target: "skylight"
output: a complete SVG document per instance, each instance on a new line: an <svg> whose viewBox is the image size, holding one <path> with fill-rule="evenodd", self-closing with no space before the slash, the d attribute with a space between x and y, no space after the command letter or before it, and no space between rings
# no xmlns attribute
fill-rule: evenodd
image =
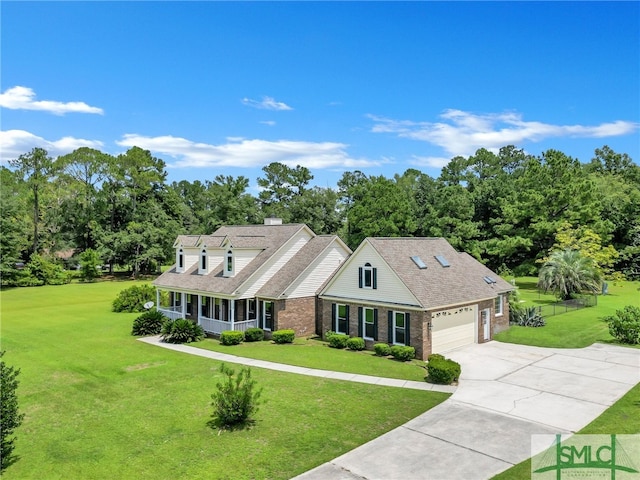
<svg viewBox="0 0 640 480"><path fill-rule="evenodd" d="M441 255L436 255L435 257L437 261L441 264L442 267L449 267L450 265L448 261Z"/></svg>
<svg viewBox="0 0 640 480"><path fill-rule="evenodd" d="M427 266L422 259L418 256L411 256L412 261L421 269L425 269L428 267Z"/></svg>
<svg viewBox="0 0 640 480"><path fill-rule="evenodd" d="M484 281L488 284L495 284L496 282L496 280L489 276L485 276L484 279Z"/></svg>

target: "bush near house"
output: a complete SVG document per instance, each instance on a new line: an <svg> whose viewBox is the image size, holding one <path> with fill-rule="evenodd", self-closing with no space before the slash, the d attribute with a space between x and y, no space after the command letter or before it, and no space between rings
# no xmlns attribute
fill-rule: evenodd
<svg viewBox="0 0 640 480"><path fill-rule="evenodd" d="M427 370L428 374L425 380L430 383L441 384L448 385L458 380L461 373L461 369L460 364L439 354L432 354L428 356Z"/></svg>
<svg viewBox="0 0 640 480"><path fill-rule="evenodd" d="M605 317L605 321L608 323L609 329L609 333L615 338L622 343L631 344L640 344L640 308L635 306L627 305L621 310L617 310L615 315Z"/></svg>
<svg viewBox="0 0 640 480"><path fill-rule="evenodd" d="M365 349L365 342L363 338L359 337L352 337L347 340L346 344L346 348L350 350L357 351L361 351Z"/></svg>
<svg viewBox="0 0 640 480"><path fill-rule="evenodd" d="M264 331L260 328L256 327L252 327L247 329L244 333L244 340L247 342L255 342L264 340Z"/></svg>
<svg viewBox="0 0 640 480"><path fill-rule="evenodd" d="M220 341L222 345L232 346L233 345L238 345L245 340L245 333L241 331L228 330L226 331L222 331L220 337Z"/></svg>
<svg viewBox="0 0 640 480"><path fill-rule="evenodd" d="M180 318L172 321L170 320L165 323L162 328L162 341L169 343L189 343L199 341L204 338L204 331L202 327L194 323L189 320Z"/></svg>
<svg viewBox="0 0 640 480"><path fill-rule="evenodd" d="M286 329L281 330L273 331L272 337L273 341L277 344L288 344L293 343L295 336L294 330Z"/></svg>
<svg viewBox="0 0 640 480"><path fill-rule="evenodd" d="M405 362L415 358L415 348L410 346L395 345L390 348L390 352L393 357L397 360Z"/></svg>
<svg viewBox="0 0 640 480"><path fill-rule="evenodd" d="M351 338L345 334L340 334L332 332L327 332L326 336L326 340L328 341L330 347L335 348L342 349L346 348L348 339Z"/></svg>
<svg viewBox="0 0 640 480"><path fill-rule="evenodd" d="M127 312L132 313L145 311L144 304L155 300L156 292L155 288L150 285L142 284L144 285L135 285L121 291L113 302L112 309L115 312Z"/></svg>
<svg viewBox="0 0 640 480"><path fill-rule="evenodd" d="M376 355L379 356L387 356L391 354L391 348L388 344L380 343L379 343L374 345L374 350Z"/></svg>
<svg viewBox="0 0 640 480"><path fill-rule="evenodd" d="M154 309L152 309L142 314L134 320L131 334L135 336L144 336L161 334L163 325L169 320L162 313Z"/></svg>

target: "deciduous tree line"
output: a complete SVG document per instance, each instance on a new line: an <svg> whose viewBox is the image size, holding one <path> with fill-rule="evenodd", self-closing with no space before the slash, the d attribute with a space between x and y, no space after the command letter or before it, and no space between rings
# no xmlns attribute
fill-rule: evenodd
<svg viewBox="0 0 640 480"><path fill-rule="evenodd" d="M436 179L414 168L390 178L347 170L333 189L309 185L314 175L305 167L273 163L264 167L262 176L256 180L261 190L256 197L248 192L249 178L218 175L214 179L166 183L166 163L137 146L116 157L85 147L53 160L42 148L36 148L1 167L1 270L3 283L10 283L17 273L15 264L27 261L32 253L53 257L55 252L97 250L104 264L130 267L132 274L157 270L158 265L173 260L172 244L177 234L207 234L224 224L255 224L270 216L281 217L284 222L307 223L317 234L339 234L353 249L367 236L443 236L459 250L468 252L495 269L508 268L520 274L534 274L552 248L575 248L596 258L606 272L618 271L635 278L640 277L640 167L626 154L617 153L606 146L598 150L587 164L551 149L538 156L529 155L512 145L493 153L481 148L473 156L452 158Z"/></svg>

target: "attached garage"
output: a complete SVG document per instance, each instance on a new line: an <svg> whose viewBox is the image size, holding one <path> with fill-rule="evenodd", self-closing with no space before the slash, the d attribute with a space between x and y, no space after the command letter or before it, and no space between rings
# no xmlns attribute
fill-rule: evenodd
<svg viewBox="0 0 640 480"><path fill-rule="evenodd" d="M476 343L476 331L477 305L476 305L436 312L432 314L432 327L431 331L432 353L441 353L466 345Z"/></svg>

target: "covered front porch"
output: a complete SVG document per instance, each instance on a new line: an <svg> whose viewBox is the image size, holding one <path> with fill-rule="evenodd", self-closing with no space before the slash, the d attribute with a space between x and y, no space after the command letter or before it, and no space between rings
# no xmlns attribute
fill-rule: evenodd
<svg viewBox="0 0 640 480"><path fill-rule="evenodd" d="M157 310L167 317L173 320L180 318L190 319L203 327L204 331L211 334L220 335L222 331L228 330L245 331L249 328L258 327L258 315L256 298L239 300L176 291L156 289L156 300Z"/></svg>

